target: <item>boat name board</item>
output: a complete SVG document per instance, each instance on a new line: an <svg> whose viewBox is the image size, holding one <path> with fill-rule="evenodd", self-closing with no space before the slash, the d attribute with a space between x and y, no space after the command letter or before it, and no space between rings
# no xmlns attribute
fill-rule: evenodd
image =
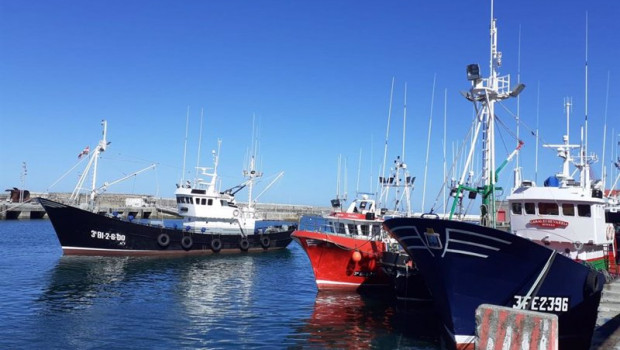
<svg viewBox="0 0 620 350"><path fill-rule="evenodd" d="M534 219L529 221L529 224L532 225L544 228L565 228L570 224L566 221L554 219Z"/></svg>

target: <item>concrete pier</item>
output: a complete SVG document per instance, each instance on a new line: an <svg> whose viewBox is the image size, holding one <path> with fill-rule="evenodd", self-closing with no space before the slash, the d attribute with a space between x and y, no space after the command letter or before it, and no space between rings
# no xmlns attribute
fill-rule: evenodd
<svg viewBox="0 0 620 350"><path fill-rule="evenodd" d="M615 280L605 285L599 306L596 327L593 337L591 346L591 350L616 350L620 349L620 278L616 278Z"/></svg>
<svg viewBox="0 0 620 350"><path fill-rule="evenodd" d="M131 194L103 194L98 197L98 206L96 212L104 214L115 214L123 218L131 216L136 219L173 218L177 216L176 198L155 198L151 196ZM331 208L302 205L258 203L255 207L261 220L278 220L297 221L302 215L320 215L329 212ZM48 218L45 211L35 199L22 203L8 202L8 196L0 196L0 220L15 220ZM70 193L52 193L40 194L32 193L30 198L43 197L63 203L68 203ZM247 203L238 202L239 207L247 207Z"/></svg>

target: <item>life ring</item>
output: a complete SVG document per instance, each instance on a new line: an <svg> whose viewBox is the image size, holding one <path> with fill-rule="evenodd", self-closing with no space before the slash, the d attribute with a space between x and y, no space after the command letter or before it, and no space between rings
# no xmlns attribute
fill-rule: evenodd
<svg viewBox="0 0 620 350"><path fill-rule="evenodd" d="M192 237L188 236L184 236L181 241L181 243L182 247L186 250L190 250L193 244L193 240Z"/></svg>
<svg viewBox="0 0 620 350"><path fill-rule="evenodd" d="M164 233L162 233L158 235L157 239L157 243L163 248L167 247L168 246L170 242L170 238L168 234Z"/></svg>
<svg viewBox="0 0 620 350"><path fill-rule="evenodd" d="M242 251L247 251L249 248L249 244L250 246L248 239L244 237L239 242L239 246Z"/></svg>
<svg viewBox="0 0 620 350"><path fill-rule="evenodd" d="M233 216L236 217L240 216L239 215L239 210L235 209L233 212Z"/></svg>
<svg viewBox="0 0 620 350"><path fill-rule="evenodd" d="M221 250L222 246L221 240L218 238L214 238L213 240L212 238L210 245L211 245L211 249L215 252L219 252Z"/></svg>
<svg viewBox="0 0 620 350"><path fill-rule="evenodd" d="M608 225L606 232L606 237L609 241L613 240L614 236L614 229L612 224Z"/></svg>
<svg viewBox="0 0 620 350"><path fill-rule="evenodd" d="M580 251L583 247L583 243L579 241L575 241L574 244L575 249L578 251Z"/></svg>
<svg viewBox="0 0 620 350"><path fill-rule="evenodd" d="M263 236L260 240L261 245L264 249L268 249L270 246L270 238L266 236Z"/></svg>

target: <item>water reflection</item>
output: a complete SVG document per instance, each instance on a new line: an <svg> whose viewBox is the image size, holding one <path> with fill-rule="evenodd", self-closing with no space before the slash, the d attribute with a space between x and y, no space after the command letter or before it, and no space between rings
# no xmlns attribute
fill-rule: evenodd
<svg viewBox="0 0 620 350"><path fill-rule="evenodd" d="M313 315L305 327L305 331L310 332L307 347L314 348L377 348L422 349L437 349L434 339L434 335L421 333L416 330L418 322L427 322L421 318L410 319L411 314L403 314L397 311L391 298L365 296L354 293L319 292L316 297Z"/></svg>
<svg viewBox="0 0 620 350"><path fill-rule="evenodd" d="M38 331L27 335L28 343L38 348L53 344L68 348L111 348L127 339L134 339L128 347L156 348L364 348L436 349L433 343L421 340L408 328L414 318L402 317L389 299L379 299L348 293L317 293L311 270L299 247L266 254L225 256L204 256L169 258L137 257L96 257L62 256L46 277L46 284L34 302L38 315L31 326Z"/></svg>
<svg viewBox="0 0 620 350"><path fill-rule="evenodd" d="M129 258L124 257L118 258L63 256L59 260L52 272L49 285L44 291L38 301L44 303L48 311L67 311L83 309L87 308L93 304L94 299L104 296L111 291L109 287L125 279L127 262Z"/></svg>

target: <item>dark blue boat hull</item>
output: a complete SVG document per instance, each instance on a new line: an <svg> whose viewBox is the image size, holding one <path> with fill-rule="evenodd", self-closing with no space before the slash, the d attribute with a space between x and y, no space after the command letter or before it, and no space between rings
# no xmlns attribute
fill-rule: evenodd
<svg viewBox="0 0 620 350"><path fill-rule="evenodd" d="M393 237L398 240L415 262L430 290L442 322L449 347L461 347L475 338L475 310L482 303L554 313L559 317L559 343L561 349L588 349L595 324L601 293L605 279L603 274L545 247L507 232L462 222L436 219L408 218L385 220L384 225Z"/></svg>

